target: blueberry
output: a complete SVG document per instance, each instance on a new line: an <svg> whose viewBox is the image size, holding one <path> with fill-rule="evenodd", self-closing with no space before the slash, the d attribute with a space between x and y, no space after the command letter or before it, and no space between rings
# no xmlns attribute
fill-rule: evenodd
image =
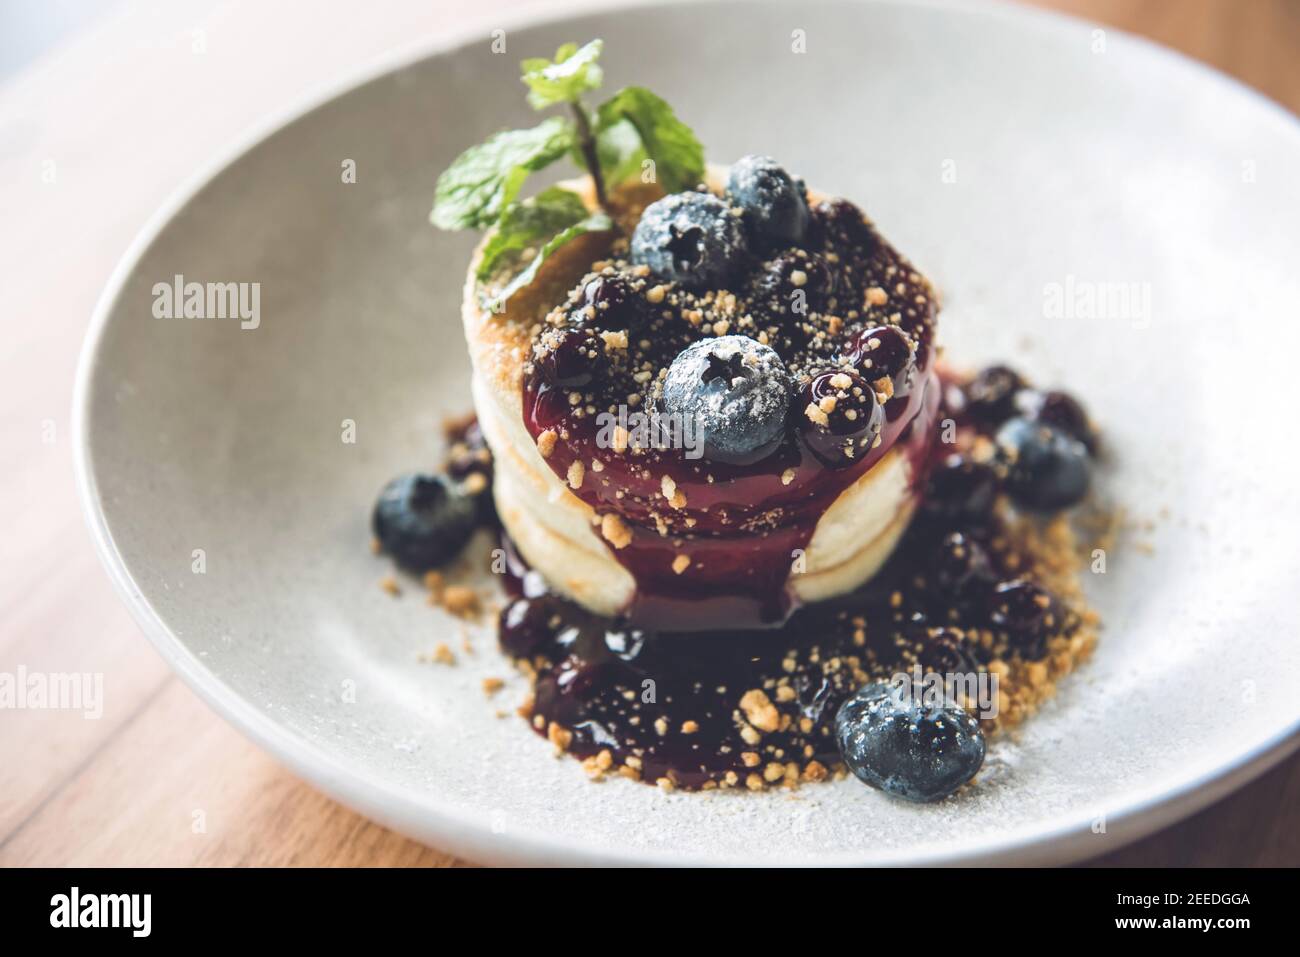
<svg viewBox="0 0 1300 957"><path fill-rule="evenodd" d="M950 700L928 703L920 688L909 689L883 683L872 683L859 690L842 704L835 719L836 739L844 762L860 780L889 794L915 802L932 802L948 796L977 773L985 757L985 740L977 720Z"/></svg>
<svg viewBox="0 0 1300 957"><path fill-rule="evenodd" d="M991 565L984 548L961 532L952 532L945 536L939 545L931 561L934 583L945 595L956 596L980 584L991 585L994 579Z"/></svg>
<svg viewBox="0 0 1300 957"><path fill-rule="evenodd" d="M461 488L475 500L481 524L490 525L497 519L491 489L493 477L493 457L478 423L474 421L454 435L445 469L449 477L461 484Z"/></svg>
<svg viewBox="0 0 1300 957"><path fill-rule="evenodd" d="M1063 631L1065 626L1065 615L1061 605L1054 595L1039 585L1023 579L1016 579L998 584L989 597L989 620L992 625L1006 633L1011 647L1028 657L1037 658L1044 653L1047 639Z"/></svg>
<svg viewBox="0 0 1300 957"><path fill-rule="evenodd" d="M422 571L441 565L458 554L476 528L476 502L444 475L411 474L394 479L381 491L372 515L372 530L382 549L402 565L413 570Z"/></svg>
<svg viewBox="0 0 1300 957"><path fill-rule="evenodd" d="M862 459L872 448L880 433L884 412L872 387L860 376L851 372L832 370L815 375L802 392L798 401L799 426L804 442L817 458L830 467L842 467Z"/></svg>
<svg viewBox="0 0 1300 957"><path fill-rule="evenodd" d="M1018 373L1006 366L996 365L981 370L965 388L967 413L976 423L993 429L1015 414L1015 397L1017 392L1025 386L1025 382Z"/></svg>
<svg viewBox="0 0 1300 957"><path fill-rule="evenodd" d="M923 500L926 510L949 520L961 522L979 522L986 518L992 509L998 491L998 478L996 470L990 464L978 462L960 454L954 453L947 456L935 466L930 475L928 487Z"/></svg>
<svg viewBox="0 0 1300 957"><path fill-rule="evenodd" d="M503 608L499 617L498 635L502 650L513 657L527 658L540 651L553 640L563 625L569 608L566 602L554 595L547 593L536 596L516 598Z"/></svg>
<svg viewBox="0 0 1300 957"><path fill-rule="evenodd" d="M1076 504L1085 496L1089 488L1091 471L1086 446L1063 431L1044 423L1017 417L1007 421L996 433L997 452L1006 470L1005 487L1014 500L1024 507L1037 510L1057 510Z"/></svg>
<svg viewBox="0 0 1300 957"><path fill-rule="evenodd" d="M836 198L818 203L811 212L810 240L812 245L821 245L843 254L856 252L864 257L871 255L876 245L875 233L862 212L856 205L846 199Z"/></svg>
<svg viewBox="0 0 1300 957"><path fill-rule="evenodd" d="M854 339L846 356L863 378L875 385L882 377L890 381L890 396L904 396L910 393L916 366L916 345L908 335L896 326L874 326L862 330Z"/></svg>
<svg viewBox="0 0 1300 957"><path fill-rule="evenodd" d="M598 276L585 283L579 307L570 314L575 322L592 325L595 329L612 331L640 329L649 315L643 298L633 292L627 279L620 276Z"/></svg>
<svg viewBox="0 0 1300 957"><path fill-rule="evenodd" d="M746 256L746 243L739 211L714 195L700 192L686 192L666 196L646 208L634 231L631 242L631 259L634 264L646 266L658 276L691 288L703 288L722 285Z"/></svg>
<svg viewBox="0 0 1300 957"><path fill-rule="evenodd" d="M933 627L924 629L919 638L920 649L916 658L925 673L964 675L976 673L977 668L964 635L961 631L950 627Z"/></svg>
<svg viewBox="0 0 1300 957"><path fill-rule="evenodd" d="M1096 433L1087 414L1077 400L1067 393L1055 390L1042 392L1032 389L1022 389L1014 396L1014 406L1019 415L1030 420L1049 424L1081 441L1092 454L1096 448Z"/></svg>
<svg viewBox="0 0 1300 957"><path fill-rule="evenodd" d="M479 424L475 419L449 435L451 445L447 466L448 475L458 481L465 481L471 474L478 473L490 478L492 471L492 456Z"/></svg>
<svg viewBox="0 0 1300 957"><path fill-rule="evenodd" d="M803 185L768 156L746 155L731 166L726 183L726 192L732 201L744 211L746 225L755 246L798 245L804 240L810 217Z"/></svg>
<svg viewBox="0 0 1300 957"><path fill-rule="evenodd" d="M745 336L731 335L694 342L674 358L664 381L661 402L662 411L692 418L703 439L705 456L711 460L741 464L757 461L773 450L783 437L792 384L784 363L773 349Z"/></svg>
<svg viewBox="0 0 1300 957"><path fill-rule="evenodd" d="M545 381L554 386L571 389L581 388L591 383L598 365L605 353L597 341L593 330L585 327L551 328L544 331L540 337L534 353L538 368Z"/></svg>
<svg viewBox="0 0 1300 957"><path fill-rule="evenodd" d="M792 315L802 318L811 313L823 313L831 302L835 292L835 277L822 256L801 250L787 250L764 264L751 281L749 291L750 299L774 319Z"/></svg>

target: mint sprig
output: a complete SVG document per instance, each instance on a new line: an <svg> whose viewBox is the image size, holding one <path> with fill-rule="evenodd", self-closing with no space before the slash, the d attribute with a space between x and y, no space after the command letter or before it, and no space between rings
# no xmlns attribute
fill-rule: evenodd
<svg viewBox="0 0 1300 957"><path fill-rule="evenodd" d="M544 261L557 249L579 236L595 232L606 231L613 228L613 222L607 214L599 210L551 237L540 249L524 269L517 274L496 293L485 300L485 304L490 312L496 313L501 311L506 301L518 290L531 284Z"/></svg>
<svg viewBox="0 0 1300 957"><path fill-rule="evenodd" d="M584 92L599 88L603 80L603 72L597 61L604 44L597 38L580 48L571 43L558 48L554 62L541 58L532 58L522 61L523 81L529 88L528 101L535 109L540 110L557 104L578 102Z"/></svg>
<svg viewBox="0 0 1300 957"><path fill-rule="evenodd" d="M435 188L435 201L431 216L433 224L442 229L486 228L496 224L518 193L528 174L544 168L567 153L574 146L574 130L562 117L553 117L530 129L504 131L496 134L483 143L463 152L439 178Z"/></svg>
<svg viewBox="0 0 1300 957"><path fill-rule="evenodd" d="M624 120L634 128L647 155L654 163L658 180L669 194L688 189L701 181L705 169L703 148L689 127L680 121L666 102L645 87L626 87L598 108L597 133L617 128Z"/></svg>
<svg viewBox="0 0 1300 957"><path fill-rule="evenodd" d="M484 245L476 276L482 282L491 277L499 265L513 253L521 252L531 245L550 238L588 217L588 209L577 194L557 186L549 188L537 196L521 203L511 204L502 215L497 228Z"/></svg>
<svg viewBox="0 0 1300 957"><path fill-rule="evenodd" d="M582 101L583 95L600 87L604 77L599 61L603 45L599 38L584 45L564 44L553 59L533 58L522 61L522 81L528 88L527 100L537 110L567 105L569 116L553 116L532 129L503 131L461 154L438 179L431 221L441 229L493 229L475 273L480 282L496 279L533 249L537 252L485 302L497 312L514 292L532 282L545 259L556 249L582 234L617 228L607 211L606 183L619 184L652 163L653 176L671 193L699 184L704 174L703 149L691 131L662 99L643 87L626 87L590 112ZM528 176L549 166L564 155L572 155L592 178L598 211L591 214L576 194L554 186L523 202L517 199Z"/></svg>

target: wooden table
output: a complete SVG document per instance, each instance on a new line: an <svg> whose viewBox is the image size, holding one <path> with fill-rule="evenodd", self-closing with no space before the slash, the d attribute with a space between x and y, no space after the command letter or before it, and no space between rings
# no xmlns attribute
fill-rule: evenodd
<svg viewBox="0 0 1300 957"><path fill-rule="evenodd" d="M75 359L93 305L113 265L143 222L172 189L233 135L360 62L446 26L465 27L448 1L338 6L339 28L325 4L285 0L274 4L150 1L106 5L39 59L0 79L0 257L7 322L0 352L0 528L0 671L102 672L106 707L99 721L65 711L0 711L0 865L256 865L461 864L447 855L413 843L350 812L296 779L207 709L160 661L120 604L91 549L74 494L68 424ZM1272 0L1043 0L1048 5L1151 37L1235 74L1293 110L1300 110L1300 3ZM1300 759L1298 755L1250 786L1182 824L1103 858L1102 864L1300 864ZM475 13L489 29L504 0L479 0Z"/></svg>

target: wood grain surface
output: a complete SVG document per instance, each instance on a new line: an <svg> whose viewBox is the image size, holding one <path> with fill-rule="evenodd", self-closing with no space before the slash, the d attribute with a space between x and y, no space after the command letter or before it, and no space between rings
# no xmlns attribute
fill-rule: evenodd
<svg viewBox="0 0 1300 957"><path fill-rule="evenodd" d="M87 6L86 16L38 55L0 74L0 260L5 318L0 367L0 671L102 672L105 708L99 720L54 710L0 710L0 865L460 865L464 862L407 840L346 810L288 773L204 706L157 657L116 597L92 549L74 494L69 433L70 398L76 358L94 303L116 261L149 215L177 185L240 132L350 69L414 39L469 27L464 5L441 0L368 4L278 3L148 0ZM1296 112L1300 110L1300 3L1270 0L1046 0L1042 4L1155 39L1229 72ZM1120 865L1300 865L1300 760L1299 755L1206 811L1128 848L1112 849L1099 840L1097 863ZM511 2L478 0L471 15L487 31Z"/></svg>

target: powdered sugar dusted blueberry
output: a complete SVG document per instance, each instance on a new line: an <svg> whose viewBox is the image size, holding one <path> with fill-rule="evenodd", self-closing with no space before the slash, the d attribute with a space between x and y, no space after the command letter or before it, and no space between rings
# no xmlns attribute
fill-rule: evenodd
<svg viewBox="0 0 1300 957"><path fill-rule="evenodd" d="M760 245L778 245L799 244L804 240L810 217L803 185L770 157L748 154L732 165L727 176L726 193L743 210L752 241Z"/></svg>
<svg viewBox="0 0 1300 957"><path fill-rule="evenodd" d="M647 207L636 227L631 240L631 259L634 264L646 266L657 275L693 289L723 285L746 257L746 242L739 210L710 193L686 192L669 195Z"/></svg>
<svg viewBox="0 0 1300 957"><path fill-rule="evenodd" d="M745 336L729 335L694 343L682 351L673 361L664 380L661 405L665 412L695 417L702 432L706 457L723 462L755 461L772 450L783 437L791 387L790 377L782 360L773 349Z"/></svg>

